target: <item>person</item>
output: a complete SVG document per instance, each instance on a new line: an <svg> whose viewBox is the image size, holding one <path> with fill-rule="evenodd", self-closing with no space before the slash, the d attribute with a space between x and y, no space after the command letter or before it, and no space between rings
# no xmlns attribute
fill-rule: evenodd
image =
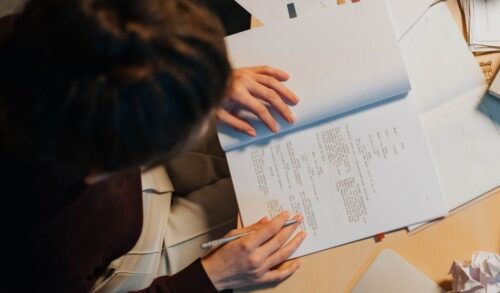
<svg viewBox="0 0 500 293"><path fill-rule="evenodd" d="M251 126L220 105L224 96L244 105L261 117L271 129L276 131L275 122L255 99L255 95L281 109L280 113L292 121L291 111L277 100L298 101L279 81L288 78L285 73L270 67L245 68L232 72L227 60L223 39L223 30L216 18L203 7L187 0L32 0L21 14L8 20L0 41L0 160L5 171L2 175L2 230L4 234L4 263L7 269L2 285L2 292L88 292L106 271L111 262L127 253L138 241L142 229L143 209L140 169L146 171L191 145L202 136L212 115L251 135ZM289 239L297 228L297 224L282 229L282 225L291 216L285 212L270 220L265 218L251 227L255 233L217 248L174 275L157 277L140 292L210 292L249 285L282 280L297 270L300 265L299 259L279 267L297 248L306 236L302 232ZM235 228L229 235L248 230Z"/></svg>

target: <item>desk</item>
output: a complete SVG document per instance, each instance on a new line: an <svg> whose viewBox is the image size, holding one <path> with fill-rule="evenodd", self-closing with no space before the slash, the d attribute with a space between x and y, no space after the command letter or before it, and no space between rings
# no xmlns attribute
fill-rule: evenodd
<svg viewBox="0 0 500 293"><path fill-rule="evenodd" d="M420 270L446 289L450 289L450 283L451 277L448 273L453 260L467 261L475 251L480 250L500 252L500 187L471 205L462 208L443 219L418 232L409 235L405 229L387 234L382 242L376 243L373 238L367 239L316 253L302 258L303 264L301 268L287 280L274 286L254 287L236 291L240 292L283 292L290 293L307 292L322 293L349 292L383 249L389 248L398 253ZM477 56L478 62L492 61L492 67L494 71L498 70L500 63L500 53ZM463 28L458 0L447 1L449 7L453 14L458 25Z"/></svg>

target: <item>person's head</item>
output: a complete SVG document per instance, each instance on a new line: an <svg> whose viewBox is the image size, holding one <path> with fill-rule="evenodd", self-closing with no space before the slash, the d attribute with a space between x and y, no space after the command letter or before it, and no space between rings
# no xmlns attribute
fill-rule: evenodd
<svg viewBox="0 0 500 293"><path fill-rule="evenodd" d="M223 97L230 73L230 66L227 60L223 37L223 30L218 20L203 7L194 5L190 0L32 0L18 18L13 31L0 45L0 122L4 147L17 150L17 154L24 154L27 158L65 165L79 172L94 169L107 172L150 163L178 149L202 123Z"/></svg>

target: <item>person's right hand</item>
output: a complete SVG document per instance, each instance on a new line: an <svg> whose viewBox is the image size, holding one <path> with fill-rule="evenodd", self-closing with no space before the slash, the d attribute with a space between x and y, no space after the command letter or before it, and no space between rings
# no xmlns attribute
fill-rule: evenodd
<svg viewBox="0 0 500 293"><path fill-rule="evenodd" d="M286 278L295 272L301 266L301 261L296 259L286 264L278 266L288 258L299 246L305 238L306 233L302 231L298 233L287 244L287 241L299 225L303 218L300 214L292 217L300 222L283 228L282 226L290 216L287 212L283 212L271 221L264 219L253 225L250 229L255 231L248 235L240 238L215 249L209 254L202 258L202 264L208 276L217 290L232 289L252 285L280 281ZM232 230L227 236L247 231L249 228Z"/></svg>

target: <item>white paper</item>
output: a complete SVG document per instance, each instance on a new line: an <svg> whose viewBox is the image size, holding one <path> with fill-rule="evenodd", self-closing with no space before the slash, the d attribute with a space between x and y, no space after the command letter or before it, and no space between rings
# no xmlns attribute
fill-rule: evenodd
<svg viewBox="0 0 500 293"><path fill-rule="evenodd" d="M347 1L341 5L337 4L337 0L245 0L236 0L238 3L264 24L269 24L277 21L281 21L289 19L290 15L287 7L290 3L294 4L297 17L305 16L315 12L321 8L334 7L341 9L345 6L360 4ZM387 6L393 23L394 30L398 39L403 36L434 2L434 0L384 0ZM375 1L384 6L383 0L362 0L365 1Z"/></svg>
<svg viewBox="0 0 500 293"><path fill-rule="evenodd" d="M312 16L295 19L286 22L276 23L231 36L226 39L231 63L236 67L267 65L282 69L290 75L290 79L284 84L301 98L301 102L292 108L297 120L295 124L291 125L284 121L279 115L275 115L283 133L294 127L301 127L310 123L407 92L410 88L408 79L387 12L383 4L367 0L361 5L353 5L339 9L324 9ZM220 143L225 150L230 150L245 144L273 135L271 131L261 123L259 119L247 112L241 114L256 128L257 138L252 138L224 125L218 126Z"/></svg>
<svg viewBox="0 0 500 293"><path fill-rule="evenodd" d="M466 92L485 85L484 78L476 60L470 52L447 7L443 2L432 7L413 28L399 43L403 57L413 89L418 92L417 103L420 113L424 114L440 106Z"/></svg>
<svg viewBox="0 0 500 293"><path fill-rule="evenodd" d="M444 194L451 210L456 208L497 187L500 182L500 102L489 96L484 96L487 87L477 62L469 50L454 21L445 3L441 3L432 7L405 37L399 42L420 112L423 126L436 167ZM411 231L419 226L410 227Z"/></svg>
<svg viewBox="0 0 500 293"><path fill-rule="evenodd" d="M466 265L461 265L458 261L454 261L450 270L450 275L451 273L453 278L452 285L452 290L448 293L496 293L500 292L500 255L490 252L485 252L481 251L475 253L472 257L472 261Z"/></svg>
<svg viewBox="0 0 500 293"><path fill-rule="evenodd" d="M273 217L282 210L302 213L305 219L301 227L309 235L293 256L299 256L392 230L414 223L442 216L446 213L447 209L427 147L412 97L408 96L287 134L274 137L227 153L229 164L243 224L248 226L264 216Z"/></svg>
<svg viewBox="0 0 500 293"><path fill-rule="evenodd" d="M472 0L474 7L472 16L474 21L475 21L474 26L470 29L473 29L476 40L486 42L495 42L500 43L500 2L493 0Z"/></svg>
<svg viewBox="0 0 500 293"><path fill-rule="evenodd" d="M396 35L400 38L404 36L404 34L408 32L426 11L435 1L433 0L386 0L387 5L390 13Z"/></svg>
<svg viewBox="0 0 500 293"><path fill-rule="evenodd" d="M355 287L349 292L354 293L441 293L446 292L434 281L414 266L400 255L389 249L383 249L368 269L358 281Z"/></svg>
<svg viewBox="0 0 500 293"><path fill-rule="evenodd" d="M460 3L463 9L466 23L466 28L468 33L468 37L471 50L477 52L481 52L500 51L500 2L493 0L461 0Z"/></svg>

